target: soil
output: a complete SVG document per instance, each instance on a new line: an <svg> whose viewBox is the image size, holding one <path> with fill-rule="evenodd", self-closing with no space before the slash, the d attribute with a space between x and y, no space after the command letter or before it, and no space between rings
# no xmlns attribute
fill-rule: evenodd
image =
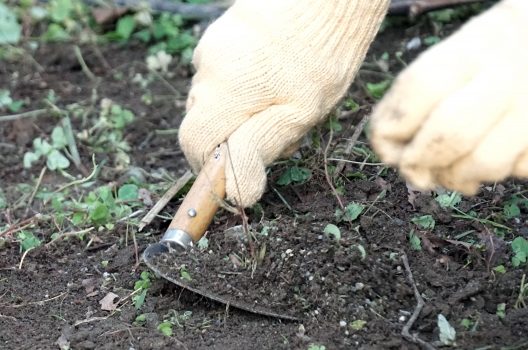
<svg viewBox="0 0 528 350"><path fill-rule="evenodd" d="M521 279L528 269L511 267L511 250L506 243L512 236L528 236L525 208L520 218L505 220L497 214L511 195L525 188L525 183L513 180L497 186L484 186L478 197L464 198L459 207L462 211L476 210L480 218L500 222L511 229L495 235L493 224L457 217L452 210L441 208L430 193L415 193L389 168L348 164L345 169L343 203L358 202L368 208L356 221L339 223L341 239L323 234L326 224L336 222L335 209L339 206L325 179L321 151L303 148L301 153L314 174L305 184L280 186L274 184L287 165L279 163L270 169L269 188L258 209L248 210L249 224L246 229L227 229L242 224L240 217L222 210L207 233L208 247L195 249L177 259L167 257L155 264L169 276L212 294L283 315L295 316L295 320L260 315L219 303L154 276L143 306L137 311L131 301L135 283L146 266L135 261L145 248L159 239L168 222L157 218L145 232L136 232L137 252L130 238L132 228L118 223L113 230L103 230L92 235L93 245L75 238L41 246L23 256L17 242L6 240L0 250L0 349L19 349L306 349L312 344L324 345L328 349L420 349L416 341L405 340L401 332L418 305L409 276L426 302L410 332L429 344L438 345L437 316L442 313L457 331L455 349L528 349L528 308L516 307ZM187 169L175 135L156 135L153 130L177 128L182 117L185 98L191 75L189 68L175 63L172 77L149 84L153 100L149 106L141 101L145 90L130 80L138 73L147 74L143 64L146 48L134 45L101 47L101 56L90 46L81 47L87 65L101 80L96 83L86 77L74 55L72 44L40 45L32 57L0 65L0 86L8 87L14 98L27 100L27 110L42 108L41 101L53 89L61 106L80 101L89 106L95 90L97 100L107 97L132 110L138 117L125 136L132 145L131 165L152 174L162 169L176 177ZM409 62L423 49L404 50L411 37L445 36L457 27L451 24L436 34L426 20L389 28L378 36L358 77L348 94L363 107L342 120L343 131L337 134L331 148L339 148L375 102L362 87L366 82L377 82L385 73L371 69L384 53L403 52L402 60ZM36 136L49 135L56 121L52 115L1 123L0 134L0 182L9 203L17 202L19 183L34 185L41 168L23 169L22 159ZM35 200L31 207L1 210L0 225L29 218L44 210L42 201ZM97 154L97 162L107 161L97 184L126 182L127 172L115 168L107 155ZM434 230L423 230L411 222L411 218L429 214L437 220ZM99 301L111 291L121 298L115 311L102 310ZM174 325L172 337L160 334L159 323L171 317L180 321ZM46 242L54 231L52 224L37 224L34 232ZM55 188L69 180L47 173L41 184ZM422 250L413 250L407 237L412 229L422 239ZM91 157L90 148L80 145L80 154L88 169ZM389 74L396 74L403 66L397 59L389 59ZM167 214L178 208L178 198L168 205ZM463 318L474 321L469 329L460 325ZM501 302L506 304L505 316L496 311ZM492 270L499 264L505 265L505 274ZM182 280L182 264L191 279ZM168 90L166 82L175 87L179 96ZM134 322L139 314L145 315L143 323ZM401 256L407 257L410 269L406 269ZM325 143L328 134L321 128ZM357 154L350 159L363 161Z"/></svg>

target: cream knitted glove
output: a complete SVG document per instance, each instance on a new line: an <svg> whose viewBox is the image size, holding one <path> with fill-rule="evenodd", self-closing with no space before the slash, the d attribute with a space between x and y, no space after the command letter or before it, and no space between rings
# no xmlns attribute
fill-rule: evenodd
<svg viewBox="0 0 528 350"><path fill-rule="evenodd" d="M509 176L528 177L528 112L525 107L528 100L528 0L504 0L483 14L473 19L448 39L425 52L397 78L392 88L374 111L372 122L372 144L385 162L398 166L404 176L419 188L426 189L439 185L468 194L474 194L482 182L501 180Z"/></svg>
<svg viewBox="0 0 528 350"><path fill-rule="evenodd" d="M226 166L226 192L229 199L244 207L254 204L262 195L266 182L265 168L302 138L309 129L321 121L345 93L379 27L390 0L237 0L229 10L208 28L195 51L193 62L197 71L193 79L187 106L188 112L181 126L179 137L181 146L193 169L198 171L207 157L219 143L228 140L230 157Z"/></svg>

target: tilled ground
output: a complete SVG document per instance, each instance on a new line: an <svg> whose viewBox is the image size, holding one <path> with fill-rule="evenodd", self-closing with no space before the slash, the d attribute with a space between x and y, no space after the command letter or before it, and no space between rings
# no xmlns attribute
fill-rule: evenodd
<svg viewBox="0 0 528 350"><path fill-rule="evenodd" d="M164 272L181 281L183 263L191 286L273 312L296 316L297 321L258 315L212 301L155 277L140 311L131 304L135 283L147 268L135 260L149 244L156 242L168 222L158 219L143 233L136 233L137 251L132 241L130 228L123 224L92 235L93 245L73 238L38 247L23 256L17 243L6 243L0 250L0 348L13 349L70 349L221 349L240 348L271 349L308 348L310 344L325 345L327 349L419 349L400 334L418 305L409 275L426 303L410 332L431 345L438 341L437 315L443 314L457 331L456 346L462 349L528 348L527 308L517 307L520 283L527 267L513 268L507 238L528 233L526 214L506 222L497 216L503 202L524 188L524 183L511 182L503 186L485 187L478 197L463 200L458 207L465 212L476 209L480 218L500 221L511 229L503 239L495 236L491 225L457 216L451 209L442 209L430 194L413 194L392 170L385 171L379 166L347 165L346 173L362 172L364 176L345 178L343 203L354 201L368 208L358 220L340 223L340 242L322 232L328 223L335 223L336 200L326 183L320 155L307 152L314 176L305 184L281 187L274 184L284 169L283 163L271 168L270 189L261 202L261 211L249 211L251 244L243 230L225 230L241 223L239 217L222 211L209 231L207 248L195 250L186 258L160 265ZM61 106L91 99L96 88L96 99L107 97L133 110L138 117L126 136L132 145L131 164L150 172L162 168L176 176L184 172L186 164L178 148L175 135L152 135L155 129L178 128L191 72L183 66L167 81L181 91L181 96L169 95L164 82L158 81L149 85L155 99L151 105L140 103L144 90L128 81L139 72L145 74L143 47L105 47L102 52L112 69L104 68L91 48L83 48L86 62L102 80L96 83L87 80L69 45L41 46L34 58L45 69L39 73L30 61L12 62L0 67L0 85L8 86L15 98L28 98L30 110L40 108L38 102L53 88ZM10 202L16 202L18 183L34 184L40 170L23 170L22 158L36 136L48 135L56 120L51 116L3 122L0 129L1 186ZM410 60L419 51L405 52L405 45L412 37L431 35L428 25L418 25L407 28L393 27L380 34L366 62L375 62L386 52L404 51L403 60ZM348 138L346 125L357 123L369 110L374 100L364 93L360 85L380 78L367 65L349 93L363 107L344 122L345 130L337 140ZM3 210L0 220L24 219L45 210L37 199L32 206ZM436 220L435 230L420 230L410 219L430 213ZM98 184L123 181L122 174L107 166L100 176ZM121 299L114 311L102 310L99 301L111 291ZM157 325L168 319L176 320L172 336L162 336ZM49 242L54 227L36 224L35 234ZM412 228L422 240L422 250L412 250L407 237ZM59 176L45 175L41 185L52 187L68 182ZM80 146L81 158L89 165L90 149ZM391 75L403 67L396 60L389 60ZM503 263L507 272L498 274L492 268ZM505 314L496 313L498 306L505 302ZM465 319L473 321L468 329L460 324ZM97 162L111 161L99 153ZM169 205L168 212L177 207L177 200ZM409 260L409 270L402 261L404 255ZM141 313L145 321L134 322Z"/></svg>

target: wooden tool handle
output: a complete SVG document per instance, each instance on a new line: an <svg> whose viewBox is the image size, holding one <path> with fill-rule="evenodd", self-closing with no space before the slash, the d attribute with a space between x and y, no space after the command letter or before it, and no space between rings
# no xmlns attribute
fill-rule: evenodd
<svg viewBox="0 0 528 350"><path fill-rule="evenodd" d="M193 242L198 241L206 231L225 196L225 163L227 156L227 145L224 143L217 147L198 175L195 181L169 226L169 229L176 229L184 231L192 238Z"/></svg>

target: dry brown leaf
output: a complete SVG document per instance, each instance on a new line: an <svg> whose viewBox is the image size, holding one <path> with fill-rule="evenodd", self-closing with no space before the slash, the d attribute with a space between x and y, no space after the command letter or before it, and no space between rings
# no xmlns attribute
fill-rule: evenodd
<svg viewBox="0 0 528 350"><path fill-rule="evenodd" d="M102 310L109 311L114 311L117 307L118 302L114 302L115 298L119 299L119 297L116 293L109 292L104 298L99 301Z"/></svg>

